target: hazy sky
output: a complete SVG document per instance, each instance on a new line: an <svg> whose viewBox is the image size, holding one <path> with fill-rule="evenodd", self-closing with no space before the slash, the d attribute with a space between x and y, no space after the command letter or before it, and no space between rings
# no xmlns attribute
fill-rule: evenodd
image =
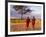
<svg viewBox="0 0 46 37"><path fill-rule="evenodd" d="M28 16L30 17L30 18L34 16L38 18L42 17L41 16L42 8L41 6L28 6L29 9L34 11L30 12L32 13L27 13L23 15L24 18ZM21 15L17 13L17 12L13 7L13 5L11 5L10 8L10 16L12 17L21 18Z"/></svg>

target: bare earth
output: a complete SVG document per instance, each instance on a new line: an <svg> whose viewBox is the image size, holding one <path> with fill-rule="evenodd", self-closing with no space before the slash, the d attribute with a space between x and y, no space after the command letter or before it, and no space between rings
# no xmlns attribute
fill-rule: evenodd
<svg viewBox="0 0 46 37"><path fill-rule="evenodd" d="M26 21L24 21L20 23L12 23L11 21L10 26L10 30L11 32L22 31L33 31L32 22L30 22L28 29L26 26ZM34 31L37 30L41 30L41 20L37 19L35 22Z"/></svg>

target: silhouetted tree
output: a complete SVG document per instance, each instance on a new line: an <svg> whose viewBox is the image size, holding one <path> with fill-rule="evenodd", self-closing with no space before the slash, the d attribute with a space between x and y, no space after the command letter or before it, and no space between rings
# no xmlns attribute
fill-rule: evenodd
<svg viewBox="0 0 46 37"><path fill-rule="evenodd" d="M28 11L29 13L33 11L31 10L26 6L18 5L17 5L12 7L17 11L19 11L18 14L21 14L21 20L23 17L22 18L23 14L26 14Z"/></svg>

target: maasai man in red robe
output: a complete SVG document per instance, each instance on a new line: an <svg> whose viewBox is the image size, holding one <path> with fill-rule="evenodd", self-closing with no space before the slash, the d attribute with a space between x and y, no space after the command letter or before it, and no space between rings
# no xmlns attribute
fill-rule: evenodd
<svg viewBox="0 0 46 37"><path fill-rule="evenodd" d="M26 22L26 27L28 28L29 27L30 19L31 18L27 17Z"/></svg>
<svg viewBox="0 0 46 37"><path fill-rule="evenodd" d="M35 22L35 17L33 15L32 24L34 30Z"/></svg>

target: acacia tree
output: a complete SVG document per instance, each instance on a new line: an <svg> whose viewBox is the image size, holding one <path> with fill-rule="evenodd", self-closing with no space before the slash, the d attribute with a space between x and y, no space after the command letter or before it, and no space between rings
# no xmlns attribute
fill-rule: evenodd
<svg viewBox="0 0 46 37"><path fill-rule="evenodd" d="M31 10L26 6L18 5L17 5L12 7L17 11L18 11L18 14L21 14L21 20L23 18L23 14L26 14L28 11L29 13L33 11Z"/></svg>

